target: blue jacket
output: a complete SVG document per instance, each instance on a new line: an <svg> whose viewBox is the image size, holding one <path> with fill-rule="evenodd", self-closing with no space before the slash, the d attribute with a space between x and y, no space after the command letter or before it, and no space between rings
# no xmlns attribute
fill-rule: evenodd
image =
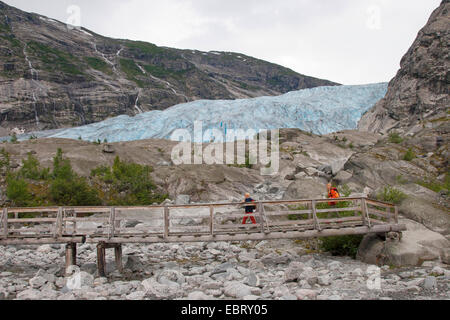
<svg viewBox="0 0 450 320"><path fill-rule="evenodd" d="M255 209L255 206L246 206L245 208L245 212L248 213L253 213ZM253 202L255 201L251 198L247 198L246 197L245 202Z"/></svg>

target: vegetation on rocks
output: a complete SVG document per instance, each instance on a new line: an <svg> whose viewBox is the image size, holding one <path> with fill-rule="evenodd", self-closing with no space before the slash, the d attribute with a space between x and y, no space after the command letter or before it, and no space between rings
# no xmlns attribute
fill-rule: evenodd
<svg viewBox="0 0 450 320"><path fill-rule="evenodd" d="M391 186L385 186L382 191L380 191L377 195L377 199L382 201L391 202L389 203L399 204L404 200L407 198L406 194L399 190Z"/></svg>
<svg viewBox="0 0 450 320"><path fill-rule="evenodd" d="M346 236L342 236L330 237L322 238L320 244L320 249L324 251L329 252L334 255L339 256L350 256L355 259L360 244L363 238L363 235L348 235Z"/></svg>
<svg viewBox="0 0 450 320"><path fill-rule="evenodd" d="M73 170L69 159L63 158L63 151L59 148L53 160L52 168L42 168L37 158L29 153L26 159L22 160L22 165L19 170L12 171L10 167L9 154L3 149L0 153L0 167L6 176L6 194L12 206L28 207L57 205L72 206L105 205L149 205L156 202L161 202L166 199L167 195L158 193L150 175L153 169L148 166L142 166L137 164L122 162L117 156L112 167L103 166L92 171L91 180L80 176Z"/></svg>
<svg viewBox="0 0 450 320"><path fill-rule="evenodd" d="M403 138L399 135L399 133L394 132L389 134L389 142L397 144L399 144L403 142Z"/></svg>
<svg viewBox="0 0 450 320"><path fill-rule="evenodd" d="M165 200L169 196L165 194L161 194L156 191L156 187L150 175L153 170L152 167L122 161L117 156L112 167L102 166L91 171L91 177L97 178L97 182L105 183L109 188L104 194L104 200L109 205L150 205L154 203L159 203Z"/></svg>

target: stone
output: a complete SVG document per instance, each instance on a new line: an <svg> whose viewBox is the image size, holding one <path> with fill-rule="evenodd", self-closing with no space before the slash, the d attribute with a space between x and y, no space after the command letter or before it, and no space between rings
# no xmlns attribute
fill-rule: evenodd
<svg viewBox="0 0 450 320"><path fill-rule="evenodd" d="M103 144L102 151L102 152L106 153L111 154L115 153L115 151L114 147L110 144Z"/></svg>
<svg viewBox="0 0 450 320"><path fill-rule="evenodd" d="M188 300L211 300L214 298L210 296L209 296L204 293L200 291L196 291L189 293L187 297Z"/></svg>
<svg viewBox="0 0 450 320"><path fill-rule="evenodd" d="M252 301L261 299L259 298L261 297L254 295L248 295L246 296L245 296L241 299L243 300Z"/></svg>
<svg viewBox="0 0 450 320"><path fill-rule="evenodd" d="M138 272L143 270L144 268L144 266L142 262L141 261L140 257L133 255L124 255L122 259L122 262L125 269L128 269L133 272Z"/></svg>
<svg viewBox="0 0 450 320"><path fill-rule="evenodd" d="M334 261L332 262L327 265L327 267L330 271L334 271L339 270L342 268L342 263L341 263L338 261Z"/></svg>
<svg viewBox="0 0 450 320"><path fill-rule="evenodd" d="M93 287L94 283L94 276L86 272L82 271L78 272L76 272L71 276L67 278L66 285L69 290L71 290L80 289L84 287L89 287L87 288Z"/></svg>
<svg viewBox="0 0 450 320"><path fill-rule="evenodd" d="M299 289L295 293L298 300L304 300L306 299L311 300L315 300L317 297L317 291L313 290L305 289Z"/></svg>
<svg viewBox="0 0 450 320"><path fill-rule="evenodd" d="M145 296L154 299L174 299L180 295L180 286L173 286L161 284L154 278L145 279L141 284L145 290Z"/></svg>
<svg viewBox="0 0 450 320"><path fill-rule="evenodd" d="M436 266L431 270L431 274L438 276L444 275L445 273L445 269L442 268L438 266Z"/></svg>
<svg viewBox="0 0 450 320"><path fill-rule="evenodd" d="M47 245L42 245L38 247L37 252L44 253L48 253L52 251L53 250L51 246L52 245L45 244Z"/></svg>
<svg viewBox="0 0 450 320"><path fill-rule="evenodd" d="M250 272L247 276L244 282L247 285L251 287L258 287L260 284L260 280L257 274L253 272Z"/></svg>
<svg viewBox="0 0 450 320"><path fill-rule="evenodd" d="M331 280L329 275L323 275L318 277L318 284L324 286L329 286L331 284Z"/></svg>
<svg viewBox="0 0 450 320"><path fill-rule="evenodd" d="M212 275L220 273L224 273L225 272L229 269L233 269L235 268L234 264L230 263L231 262L228 262L221 264L215 267L211 274Z"/></svg>
<svg viewBox="0 0 450 320"><path fill-rule="evenodd" d="M424 261L431 260L438 260L443 252L442 248L446 248L450 247L450 242L442 235L427 228L421 224L408 219L400 219L398 223L406 225L407 231L402 231L402 237L400 241L385 241L374 235L369 235L365 236L358 250L357 257L361 261L372 264L388 264L396 266L420 266Z"/></svg>
<svg viewBox="0 0 450 320"><path fill-rule="evenodd" d="M34 289L27 289L17 294L16 299L19 300L40 300L42 299L42 295L41 291Z"/></svg>
<svg viewBox="0 0 450 320"><path fill-rule="evenodd" d="M227 296L234 298L240 299L244 297L245 296L251 295L251 287L248 286L240 282L236 281L233 281L225 283L224 288L224 294Z"/></svg>
<svg viewBox="0 0 450 320"><path fill-rule="evenodd" d="M42 287L43 285L47 283L47 281L44 277L40 276L36 276L29 280L29 282L30 286L34 289L38 289Z"/></svg>
<svg viewBox="0 0 450 320"><path fill-rule="evenodd" d="M429 290L433 289L437 287L437 282L436 277L432 276L427 276L423 282L423 287L424 289Z"/></svg>
<svg viewBox="0 0 450 320"><path fill-rule="evenodd" d="M186 205L190 203L190 197L189 195L185 195L181 194L177 196L175 202L176 205Z"/></svg>
<svg viewBox="0 0 450 320"><path fill-rule="evenodd" d="M164 278L172 282L174 282L180 285L186 282L186 279L184 275L180 272L176 270L172 270L168 269L170 270L164 270L159 273L158 274L156 277L157 281L161 283L161 280L162 282Z"/></svg>
<svg viewBox="0 0 450 320"><path fill-rule="evenodd" d="M341 172L340 170L334 178L337 184L344 184L349 181L352 177L352 173L348 172L349 171L342 170Z"/></svg>
<svg viewBox="0 0 450 320"><path fill-rule="evenodd" d="M284 281L287 282L292 282L297 281L304 270L304 263L295 261L290 263L284 274Z"/></svg>

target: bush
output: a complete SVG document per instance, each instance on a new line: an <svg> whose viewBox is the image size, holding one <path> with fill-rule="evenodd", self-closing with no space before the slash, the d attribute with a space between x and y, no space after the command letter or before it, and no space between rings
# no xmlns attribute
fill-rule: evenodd
<svg viewBox="0 0 450 320"><path fill-rule="evenodd" d="M349 235L345 236L338 236L322 238L320 245L320 249L324 251L329 252L333 255L338 256L350 256L355 258L360 244L363 238L363 235Z"/></svg>
<svg viewBox="0 0 450 320"><path fill-rule="evenodd" d="M389 141L392 143L399 144L403 142L404 141L399 134L399 133L394 132L389 134Z"/></svg>
<svg viewBox="0 0 450 320"><path fill-rule="evenodd" d="M409 148L408 150L403 157L403 160L407 161L411 161L412 159L416 158L416 156L412 149L413 148Z"/></svg>
<svg viewBox="0 0 450 320"><path fill-rule="evenodd" d="M23 165L21 169L19 170L18 175L20 177L25 179L38 180L46 180L48 179L50 175L49 170L48 168L42 169L40 169L40 165L38 159L34 157L31 153L28 153L28 156L26 160L22 160Z"/></svg>
<svg viewBox="0 0 450 320"><path fill-rule="evenodd" d="M101 182L111 185L108 198L109 200L109 205L149 205L156 202L159 203L163 201L167 198L167 195L163 195L156 192L156 185L154 184L150 174L153 170L153 168L149 166L145 166L133 163L122 162L119 157L116 157L112 167L101 166L91 171L91 176L99 178Z"/></svg>
<svg viewBox="0 0 450 320"><path fill-rule="evenodd" d="M56 179L51 182L49 193L54 203L58 205L73 206L100 205L101 201L96 190L89 186L88 182L83 178L78 177L71 180L67 180L59 178Z"/></svg>
<svg viewBox="0 0 450 320"><path fill-rule="evenodd" d="M396 204L400 204L403 200L407 198L406 193L405 195L402 191L395 189L396 188L389 186L385 186L382 191L378 193L377 198L379 200Z"/></svg>
<svg viewBox="0 0 450 320"><path fill-rule="evenodd" d="M32 199L32 195L29 190L27 182L23 179L18 179L15 175L9 174L7 178L7 183L6 194L9 200L11 200L15 206L24 206L22 207L28 206Z"/></svg>

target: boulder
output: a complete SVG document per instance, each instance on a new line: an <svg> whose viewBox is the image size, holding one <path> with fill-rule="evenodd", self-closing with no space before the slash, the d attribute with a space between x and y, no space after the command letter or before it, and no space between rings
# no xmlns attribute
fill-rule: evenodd
<svg viewBox="0 0 450 320"><path fill-rule="evenodd" d="M377 236L371 235L365 236L358 250L357 258L364 262L378 265L385 264L399 266L420 266L425 261L445 259L445 255L448 251L450 247L450 241L440 234L430 230L421 224L408 219L400 219L400 224L406 224L407 230L403 232L400 240L388 240L385 242Z"/></svg>
<svg viewBox="0 0 450 320"><path fill-rule="evenodd" d="M114 147L110 144L103 144L102 151L102 152L106 153L111 154L115 153L115 151Z"/></svg>
<svg viewBox="0 0 450 320"><path fill-rule="evenodd" d="M72 276L68 277L66 283L66 287L70 290L83 289L81 288L86 287L90 288L93 287L94 283L94 276L84 271L78 271L80 272L75 272Z"/></svg>
<svg viewBox="0 0 450 320"><path fill-rule="evenodd" d="M145 296L151 299L174 299L180 295L180 286L177 285L175 286L168 285L159 283L155 278L151 278L144 280L141 284L145 290Z"/></svg>
<svg viewBox="0 0 450 320"><path fill-rule="evenodd" d="M29 280L29 282L30 286L34 289L38 289L42 287L43 285L47 283L47 281L44 277L40 276L36 276Z"/></svg>
<svg viewBox="0 0 450 320"><path fill-rule="evenodd" d="M292 282L297 281L304 270L304 263L295 261L290 263L290 264L286 270L284 276L284 281L287 282Z"/></svg>
<svg viewBox="0 0 450 320"><path fill-rule="evenodd" d="M426 277L422 284L424 289L429 290L431 290L437 287L437 282L436 277L432 276L427 276L429 277Z"/></svg>
<svg viewBox="0 0 450 320"><path fill-rule="evenodd" d="M241 299L245 296L251 295L252 293L251 287L248 286L240 282L236 281L232 281L224 284L224 292L226 296L234 298Z"/></svg>
<svg viewBox="0 0 450 320"><path fill-rule="evenodd" d="M186 205L190 203L190 197L189 195L185 195L181 194L177 196L175 202L176 205Z"/></svg>
<svg viewBox="0 0 450 320"><path fill-rule="evenodd" d="M297 290L295 294L296 294L298 300L304 300L306 299L311 300L315 300L317 297L317 291L308 289L301 289Z"/></svg>

